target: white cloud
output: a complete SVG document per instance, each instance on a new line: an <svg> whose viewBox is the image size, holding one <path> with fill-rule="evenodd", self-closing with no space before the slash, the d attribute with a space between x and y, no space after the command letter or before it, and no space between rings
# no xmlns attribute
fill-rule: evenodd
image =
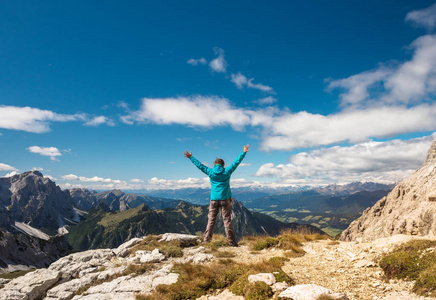
<svg viewBox="0 0 436 300"><path fill-rule="evenodd" d="M0 128L19 130L36 133L48 132L50 129L50 122L61 122L85 120L86 115L82 114L67 115L55 113L51 111L38 109L39 108L24 107L6 106L2 105L0 108Z"/></svg>
<svg viewBox="0 0 436 300"><path fill-rule="evenodd" d="M273 104L277 102L277 99L271 96L269 96L267 97L258 99L254 101L256 103L260 105L269 105Z"/></svg>
<svg viewBox="0 0 436 300"><path fill-rule="evenodd" d="M50 157L51 160L55 161L57 156L62 156L62 155L59 150L55 147L46 147L32 146L27 148L30 152Z"/></svg>
<svg viewBox="0 0 436 300"><path fill-rule="evenodd" d="M436 3L429 7L421 10L417 10L409 12L406 16L406 21L410 21L411 22L415 25L424 27L429 30L433 30L436 26Z"/></svg>
<svg viewBox="0 0 436 300"><path fill-rule="evenodd" d="M44 175L44 178L47 178L51 180L52 181L56 181L57 179L49 175Z"/></svg>
<svg viewBox="0 0 436 300"><path fill-rule="evenodd" d="M257 171L255 176L264 177L273 177L278 178L290 184L301 184L314 183L318 184L343 183L358 181L391 182L397 181L404 178L420 167L424 160L429 146L432 142L433 136L413 139L404 141L398 140L394 140L383 142L376 142L372 141L347 147L343 147L337 146L329 148L324 148L307 152L302 152L290 157L290 163L276 165L269 163L262 165Z"/></svg>
<svg viewBox="0 0 436 300"><path fill-rule="evenodd" d="M216 55L218 55L216 58L211 61L210 60L209 66L212 71L219 73L225 73L228 64L226 60L224 58L224 50L220 48L215 48L214 50Z"/></svg>
<svg viewBox="0 0 436 300"><path fill-rule="evenodd" d="M145 181L138 179L134 178L136 179L131 179L130 182L137 183L142 183Z"/></svg>
<svg viewBox="0 0 436 300"><path fill-rule="evenodd" d="M409 47L415 50L412 59L396 66L388 66L382 65L375 70L363 72L343 79L333 80L328 84L328 89L342 88L346 91L340 95L343 106L366 107L380 105L392 105L413 104L428 100L427 98L436 93L436 35L427 35L419 37Z"/></svg>
<svg viewBox="0 0 436 300"><path fill-rule="evenodd" d="M1 163L0 164L0 171L18 171L18 169L14 167L7 164Z"/></svg>
<svg viewBox="0 0 436 300"><path fill-rule="evenodd" d="M190 188L194 187L199 188L206 188L210 187L209 177L205 177L201 179L197 178L191 178L174 180L160 179L156 178L158 177L152 177L148 182L147 189L171 189Z"/></svg>
<svg viewBox="0 0 436 300"><path fill-rule="evenodd" d="M4 177L6 178L14 176L19 174L19 172L15 171L13 171L3 176Z"/></svg>
<svg viewBox="0 0 436 300"><path fill-rule="evenodd" d="M120 180L115 180L108 178L103 178L96 176L89 178L82 176L78 176L74 174L70 174L62 176L61 177L62 179L68 181L77 181L91 183L112 183L117 184L124 183L125 185L125 182Z"/></svg>
<svg viewBox="0 0 436 300"><path fill-rule="evenodd" d="M192 96L194 97L162 98L146 98L142 99L142 104L140 109L125 116L120 117L122 121L128 124L133 124L134 122L145 123L149 122L163 125L178 124L190 126L206 127L223 126L231 125L236 130L240 130L250 122L250 118L244 110L233 107L228 100L224 98L214 97Z"/></svg>
<svg viewBox="0 0 436 300"><path fill-rule="evenodd" d="M254 84L253 82L254 78L249 79L245 76L239 72L236 74L231 74L231 82L232 82L240 89L246 87L261 90L261 91L270 93L274 93L274 90L269 86L264 85L260 83Z"/></svg>
<svg viewBox="0 0 436 300"><path fill-rule="evenodd" d="M360 110L347 110L329 115L312 114L307 112L291 113L282 113L281 115L272 117L264 116L258 116L260 125L264 126L265 130L263 140L261 145L262 149L267 151L274 150L290 150L307 147L314 147L322 145L331 145L343 142L347 142L354 143L366 141L372 138L384 138L406 133L425 131L432 131L436 129L436 103L431 105L425 104L409 108L400 106L396 107L377 107Z"/></svg>
<svg viewBox="0 0 436 300"><path fill-rule="evenodd" d="M102 124L106 124L109 126L113 126L115 125L114 121L109 118L105 116L97 116L89 120L84 124L87 126L91 126L95 127L100 125Z"/></svg>
<svg viewBox="0 0 436 300"><path fill-rule="evenodd" d="M247 167L253 165L250 163L242 163L238 166L243 167Z"/></svg>
<svg viewBox="0 0 436 300"><path fill-rule="evenodd" d="M192 58L187 61L188 64L195 66L199 65L203 65L207 64L207 60L206 59L202 57L203 58L198 59L194 59Z"/></svg>
<svg viewBox="0 0 436 300"><path fill-rule="evenodd" d="M44 170L42 167L34 167L30 170L35 171L40 171L40 172Z"/></svg>

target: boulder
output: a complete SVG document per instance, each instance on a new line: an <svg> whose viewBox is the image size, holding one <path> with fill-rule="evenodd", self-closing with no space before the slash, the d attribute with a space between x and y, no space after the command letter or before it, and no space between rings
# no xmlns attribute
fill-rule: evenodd
<svg viewBox="0 0 436 300"><path fill-rule="evenodd" d="M276 281L275 276L271 273L258 273L260 274L253 275L249 275L248 277L248 281L251 283L257 282L259 281L264 282L270 286L277 282Z"/></svg>
<svg viewBox="0 0 436 300"><path fill-rule="evenodd" d="M1 290L0 297L1 300L21 299L30 300L37 299L44 295L48 289L49 289L57 283L61 277L61 272L47 269L39 269L22 276L15 279L6 284L4 288Z"/></svg>
<svg viewBox="0 0 436 300"><path fill-rule="evenodd" d="M164 241L169 242L175 240L179 241L182 247L195 246L199 240L199 237L194 235L183 234L173 233L164 233L159 241Z"/></svg>
<svg viewBox="0 0 436 300"><path fill-rule="evenodd" d="M341 293L335 293L329 289L313 284L306 284L304 285L296 285L288 288L284 291L279 294L279 299L305 300L316 300L323 295L327 295L333 299L338 300L348 300L348 298L345 294Z"/></svg>

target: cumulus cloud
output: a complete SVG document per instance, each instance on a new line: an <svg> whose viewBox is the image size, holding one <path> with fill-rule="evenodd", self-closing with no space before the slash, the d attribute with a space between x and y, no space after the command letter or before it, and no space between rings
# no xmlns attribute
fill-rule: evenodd
<svg viewBox="0 0 436 300"><path fill-rule="evenodd" d="M1 163L0 164L0 171L18 171L18 169L14 167L7 164Z"/></svg>
<svg viewBox="0 0 436 300"><path fill-rule="evenodd" d="M138 179L134 178L136 179L131 179L130 182L137 183L142 183L145 181Z"/></svg>
<svg viewBox="0 0 436 300"><path fill-rule="evenodd" d="M19 174L19 172L17 171L13 171L3 176L4 177L6 178L14 176Z"/></svg>
<svg viewBox="0 0 436 300"><path fill-rule="evenodd" d="M436 3L429 7L424 9L412 11L407 14L406 17L406 21L408 21L412 23L416 26L423 27L429 30L433 30L436 26Z"/></svg>
<svg viewBox="0 0 436 300"><path fill-rule="evenodd" d="M256 103L260 105L269 105L273 104L277 102L277 99L271 96L269 96L267 97L258 99L254 101Z"/></svg>
<svg viewBox="0 0 436 300"><path fill-rule="evenodd" d="M86 114L76 114L72 115L58 114L48 110L43 110L36 108L26 107L6 106L2 105L0 108L0 128L19 130L36 133L48 132L50 129L50 122L82 121L86 119Z"/></svg>
<svg viewBox="0 0 436 300"><path fill-rule="evenodd" d="M54 147L46 147L32 146L27 148L30 152L42 155L42 156L46 156L50 157L50 159L54 161L58 159L55 157L62 156L58 148Z"/></svg>
<svg viewBox="0 0 436 300"><path fill-rule="evenodd" d="M345 90L340 96L343 106L364 107L379 105L399 105L419 103L426 100L427 97L436 93L436 35L426 35L420 37L413 42L409 48L414 50L413 57L408 61L391 66L383 65L372 71L366 71L343 79L335 80L331 80L327 88L330 90L337 88Z"/></svg>
<svg viewBox="0 0 436 300"><path fill-rule="evenodd" d="M187 65L188 64L195 66L200 65L205 65L207 64L207 60L206 59L202 57L203 58L198 59L194 59L192 58L187 61Z"/></svg>
<svg viewBox="0 0 436 300"><path fill-rule="evenodd" d="M61 176L62 179L68 181L77 181L91 183L113 183L115 184L126 183L120 180L116 180L108 178L104 178L96 176L88 178L89 177L79 176L78 176L74 174L67 174L69 175L65 175Z"/></svg>
<svg viewBox="0 0 436 300"><path fill-rule="evenodd" d="M239 72L236 74L231 74L231 82L232 82L240 89L246 87L263 91L263 92L274 93L274 91L272 87L259 83L255 84L253 82L254 78L249 79L245 76Z"/></svg>
<svg viewBox="0 0 436 300"><path fill-rule="evenodd" d="M404 178L410 174L420 166L425 159L426 153L434 136L428 136L426 137L413 139L404 141L400 140L394 140L383 142L372 141L351 146L345 147L336 146L329 148L324 148L307 152L302 152L290 157L289 164L281 164L275 165L271 163L264 164L256 171L255 176L264 177L272 177L279 178L290 184L298 184L315 183L319 184L338 183L344 183L356 181L394 182Z"/></svg>
<svg viewBox="0 0 436 300"><path fill-rule="evenodd" d="M86 126L91 126L96 127L103 124L107 124L109 126L115 126L115 125L114 121L109 118L105 116L96 116L86 122L85 123Z"/></svg>
<svg viewBox="0 0 436 300"><path fill-rule="evenodd" d="M265 134L261 145L262 149L267 151L274 150L290 150L307 147L314 147L322 145L331 145L344 142L356 143L366 141L372 138L384 138L400 134L423 131L431 131L436 129L436 104L423 104L421 105L409 108L400 106L396 107L374 107L361 110L345 110L334 114L328 115L312 114L307 112L291 113L284 113L278 116L261 119L259 122L265 127Z"/></svg>
<svg viewBox="0 0 436 300"><path fill-rule="evenodd" d="M224 50L220 48L215 48L214 50L217 57L211 61L210 61L209 65L210 69L214 72L221 73L225 73L227 68L228 64L224 57Z"/></svg>
<svg viewBox="0 0 436 300"><path fill-rule="evenodd" d="M44 178L47 178L51 180L52 181L56 181L57 179L56 178L49 175L44 175Z"/></svg>
<svg viewBox="0 0 436 300"><path fill-rule="evenodd" d="M213 97L193 96L195 97L161 98L143 98L141 107L138 111L132 112L128 115L120 117L122 121L128 124L133 124L134 122L145 123L149 122L163 125L178 124L190 126L206 127L223 126L231 126L236 130L240 130L250 122L250 118L244 110L236 108L225 98Z"/></svg>

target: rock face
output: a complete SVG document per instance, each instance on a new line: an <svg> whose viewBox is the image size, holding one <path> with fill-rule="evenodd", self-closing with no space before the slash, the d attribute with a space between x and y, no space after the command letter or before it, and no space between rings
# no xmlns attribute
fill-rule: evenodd
<svg viewBox="0 0 436 300"><path fill-rule="evenodd" d="M39 171L31 171L6 178L0 178L0 205L7 209L9 215L14 221L23 222L35 228L44 228L52 230L56 233L57 229L72 222L68 221L77 219L77 215L73 208L73 202L68 192L64 192L54 182L49 179L44 177Z"/></svg>
<svg viewBox="0 0 436 300"><path fill-rule="evenodd" d="M361 217L352 222L348 228L341 235L340 240L345 241L354 241L359 240L368 241L397 234L415 235L424 236L432 236L436 235L436 135L428 152L426 160L420 169L416 171L409 177L400 183L385 197L380 200L372 207L365 210Z"/></svg>
<svg viewBox="0 0 436 300"><path fill-rule="evenodd" d="M25 270L34 267L41 268L46 267L59 258L68 254L71 248L63 236L58 236L47 241L16 231L9 232L5 229L0 228L0 273L7 272L11 272L17 270Z"/></svg>
<svg viewBox="0 0 436 300"><path fill-rule="evenodd" d="M152 251L139 250L129 255L131 249L143 240L142 238L135 238L121 245L116 249L106 249L92 250L76 253L66 256L51 264L49 268L37 270L15 279L5 284L2 289L0 285L0 300L13 299L45 299L49 300L82 299L129 299L134 300L137 293L148 293L155 289L158 284L172 284L177 281L179 274L170 272L174 262L185 262L190 260L192 255L188 250L183 257L175 259L168 259L156 249ZM157 265L142 274L136 274L128 271L128 267L139 266L145 263ZM191 236L177 235L180 241L193 238ZM205 248L201 247L197 251L202 252Z"/></svg>

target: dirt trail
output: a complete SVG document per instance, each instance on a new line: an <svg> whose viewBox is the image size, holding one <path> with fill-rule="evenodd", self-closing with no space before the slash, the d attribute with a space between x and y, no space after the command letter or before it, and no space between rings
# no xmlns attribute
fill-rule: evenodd
<svg viewBox="0 0 436 300"><path fill-rule="evenodd" d="M345 242L340 242L324 240L305 243L304 248L306 253L303 257L291 258L282 269L293 278L297 284L317 284L339 293L346 293L350 300L373 300L377 299L392 300L413 300L436 299L432 297L419 297L411 292L413 282L398 280L385 281L382 270L377 263L383 254L391 251L397 245L417 237L399 235L377 240L371 243ZM282 255L282 250L264 250L257 254L251 254L247 247L243 246L233 250L237 253L236 261L250 263L271 257Z"/></svg>

